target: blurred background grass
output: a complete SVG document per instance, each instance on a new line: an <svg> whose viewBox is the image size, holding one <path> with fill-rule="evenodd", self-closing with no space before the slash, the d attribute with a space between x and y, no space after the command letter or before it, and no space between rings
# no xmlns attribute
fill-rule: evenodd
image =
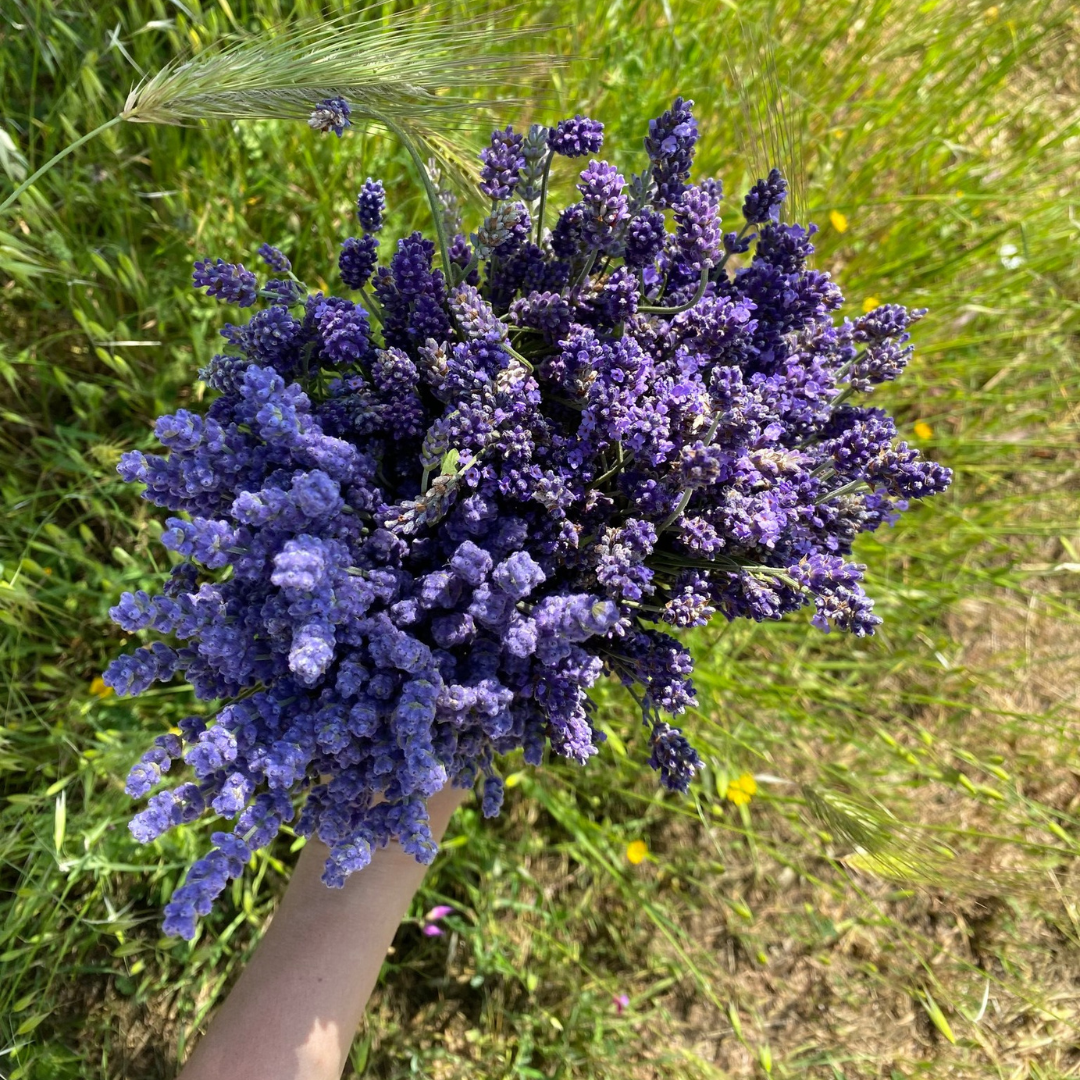
<svg viewBox="0 0 1080 1080"><path fill-rule="evenodd" d="M775 157L801 177L803 214L822 226L817 264L837 276L855 312L877 299L930 307L909 374L874 395L896 413L903 435L957 471L953 490L857 548L886 625L871 641L822 636L805 621L709 628L695 635L701 702L686 726L710 765L688 799L657 793L631 703L618 689L600 690L611 741L589 768L515 772L502 818L487 823L463 809L414 909L453 904L443 938L403 925L352 1057L355 1074L376 1077L1063 1077L1080 1075L1080 804L1077 607L1080 568L1078 415L1080 18L1069 0L830 0L809 6L795 0L619 0L604 7L564 0L516 9L514 19L549 21L551 49L584 58L556 74L547 103L491 120L548 121L585 109L607 124L606 154L640 170L645 126L677 93L694 98L703 134L696 174L724 177L732 217L743 186ZM194 705L178 686L120 702L93 681L124 637L106 616L122 588L151 587L164 565L159 522L113 471L122 450L149 444L153 417L192 400L195 371L212 353L222 313L188 288L194 258L248 259L262 240L283 247L305 279L325 288L359 183L368 174L386 179L397 231L427 224L402 151L374 133L316 140L303 124L270 122L185 129L122 125L45 176L0 223L0 797L0 1076L22 1078L170 1076L254 944L288 876L290 838L263 855L191 944L160 938L159 909L204 841L193 828L141 849L129 838L123 776L145 744ZM321 10L315 0L6 0L0 8L0 192L119 108L132 82L184 49ZM757 778L748 803L728 784L747 773ZM632 840L647 845L643 862L626 858Z"/></svg>

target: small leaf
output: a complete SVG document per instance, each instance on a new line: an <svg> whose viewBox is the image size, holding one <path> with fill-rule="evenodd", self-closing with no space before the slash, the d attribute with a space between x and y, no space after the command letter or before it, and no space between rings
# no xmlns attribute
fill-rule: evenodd
<svg viewBox="0 0 1080 1080"><path fill-rule="evenodd" d="M28 1034L36 1029L46 1018L47 1014L39 1014L28 1018L22 1022L16 1030L16 1036L20 1036Z"/></svg>
<svg viewBox="0 0 1080 1080"><path fill-rule="evenodd" d="M759 1061L765 1073L771 1075L773 1062L770 1048L767 1044L763 1044L758 1050Z"/></svg>
<svg viewBox="0 0 1080 1080"><path fill-rule="evenodd" d="M454 447L443 456L440 466L440 475L456 475L458 468L458 464L460 457L459 451Z"/></svg>
<svg viewBox="0 0 1080 1080"><path fill-rule="evenodd" d="M57 795L54 822L54 843L57 854L61 854L66 834L66 791L62 791Z"/></svg>
<svg viewBox="0 0 1080 1080"><path fill-rule="evenodd" d="M948 1020L932 996L928 991L921 996L920 1000L931 1021L942 1036L951 1044L955 1045L956 1040Z"/></svg>
<svg viewBox="0 0 1080 1080"><path fill-rule="evenodd" d="M353 1047L352 1062L353 1068L358 1075L362 1075L366 1068L370 1052L372 1042L370 1034Z"/></svg>
<svg viewBox="0 0 1080 1080"><path fill-rule="evenodd" d="M1047 823L1047 829L1056 837L1066 843L1072 844L1072 839L1069 835L1058 823L1052 821Z"/></svg>
<svg viewBox="0 0 1080 1080"><path fill-rule="evenodd" d="M728 1016L734 1032L737 1038L742 1042L743 1036L743 1031L739 1014L737 1007L733 1001L728 1006Z"/></svg>

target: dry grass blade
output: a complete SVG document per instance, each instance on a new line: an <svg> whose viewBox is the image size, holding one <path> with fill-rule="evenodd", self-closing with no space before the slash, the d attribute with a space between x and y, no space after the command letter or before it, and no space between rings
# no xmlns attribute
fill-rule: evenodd
<svg viewBox="0 0 1080 1080"><path fill-rule="evenodd" d="M807 179L803 135L804 117L790 85L793 80L781 81L774 45L758 25L739 20L740 29L745 41L745 56L749 61L739 65L729 60L728 67L732 84L737 93L741 115L740 134L747 160L756 176L764 177L773 166L779 168L788 182L788 196L781 210L782 217L789 221L803 221L807 205L806 188Z"/></svg>
<svg viewBox="0 0 1080 1080"><path fill-rule="evenodd" d="M1006 891L1016 895L1031 893L1032 882L1014 874L987 866L983 860L954 850L925 828L900 820L879 804L858 801L838 791L803 784L801 792L811 813L839 842L852 849L837 860L846 866L862 874L883 880L940 890L954 896L996 895Z"/></svg>

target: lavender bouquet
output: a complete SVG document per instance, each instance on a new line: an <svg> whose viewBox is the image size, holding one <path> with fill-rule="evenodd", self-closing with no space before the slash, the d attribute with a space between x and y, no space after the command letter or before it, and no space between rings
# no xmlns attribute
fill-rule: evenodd
<svg viewBox="0 0 1080 1080"><path fill-rule="evenodd" d="M666 788L685 792L701 760L670 719L695 703L691 653L668 631L723 618L775 619L809 604L815 626L869 635L878 622L850 555L855 536L893 521L911 500L943 491L951 473L904 444L886 412L849 401L901 373L911 352L907 330L923 313L885 304L852 321L834 318L844 299L827 273L808 268L814 229L780 221L787 185L776 169L748 191L736 230L722 231L720 181L689 182L698 133L690 102L679 99L648 127L646 168L627 179L602 159L603 125L578 115L549 128L496 131L481 157L480 187L492 209L471 237L459 230L460 212L446 191L433 198L437 241L413 232L378 266L384 187L369 178L357 197L359 234L342 243L340 281L362 299L309 293L280 251L263 245L269 280L223 260L196 262L194 283L228 304L259 308L246 324L225 326L226 347L200 374L217 395L204 416L183 409L155 424L167 456L126 453L118 470L152 502L173 512L161 541L179 557L159 595L125 593L111 615L127 631L168 635L112 662L105 681L123 695L181 676L202 700L223 702L212 724L194 715L157 740L128 776L128 793L146 797L181 758L193 778L152 795L130 827L142 843L208 813L236 822L192 868L166 907L165 932L191 938L223 888L299 809L296 831L330 846L323 881L338 887L393 838L424 864L436 855L424 801L447 784L482 787L483 814L498 815L503 796L499 757L520 749L533 766L550 752L584 764L602 743L587 690L603 675L618 677L639 702L654 767ZM574 201L543 229L554 156L586 159ZM339 132L349 121L348 101L336 97L318 105L311 126Z"/></svg>

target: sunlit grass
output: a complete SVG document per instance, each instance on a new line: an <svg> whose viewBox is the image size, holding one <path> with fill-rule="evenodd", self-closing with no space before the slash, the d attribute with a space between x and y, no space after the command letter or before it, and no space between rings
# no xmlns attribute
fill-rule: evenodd
<svg viewBox="0 0 1080 1080"><path fill-rule="evenodd" d="M522 771L496 824L466 807L416 909L444 900L459 910L443 939L403 927L353 1063L371 1077L791 1076L966 1075L1067 1075L1078 1016L1064 991L1076 970L1075 858L1080 828L1071 770L1077 752L1077 329L1077 85L1077 25L1068 3L905 2L586 3L546 5L554 51L584 58L555 75L551 118L585 109L607 123L606 154L639 170L646 122L678 93L695 98L703 134L698 174L724 176L732 216L740 189L776 152L802 163L804 214L820 225L818 266L833 271L857 313L868 298L930 306L911 371L881 394L907 437L956 470L954 489L858 547L886 625L872 642L821 636L803 621L711 627L695 635L700 703L688 725L710 768L688 800L656 794L639 725L621 691L601 690L610 743L589 768ZM187 288L194 257L248 258L263 239L284 249L305 279L326 288L358 184L369 174L386 180L396 231L428 225L404 151L376 133L315 140L301 123L274 120L186 129L116 128L66 159L0 225L0 479L0 703L0 1074L17 1077L167 1076L252 945L287 876L288 838L259 861L193 945L159 938L159 909L204 840L191 829L143 850L129 839L122 775L150 738L194 705L183 689L162 689L132 702L92 692L92 681L123 638L105 614L122 589L148 585L164 566L158 524L113 472L121 451L147 442L152 417L190 399L193 374L213 353L222 313ZM111 115L135 82L190 45L277 22L283 6L270 0L196 1L118 6L19 0L0 14L7 183ZM813 793L877 810L875 832L823 814ZM920 853L921 885L873 844L882 828ZM728 783L747 772L758 778L749 804L727 799ZM649 850L638 865L625 856L635 839ZM315 16L319 5L301 0L289 12Z"/></svg>

